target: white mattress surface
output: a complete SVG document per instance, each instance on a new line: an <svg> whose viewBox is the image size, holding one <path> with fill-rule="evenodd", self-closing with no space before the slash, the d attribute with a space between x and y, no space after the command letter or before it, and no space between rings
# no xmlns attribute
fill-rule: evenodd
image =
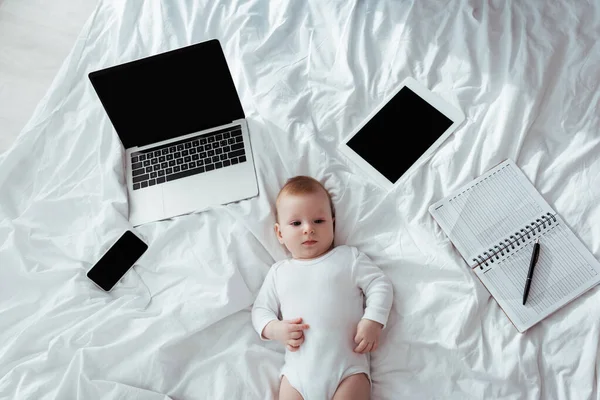
<svg viewBox="0 0 600 400"><path fill-rule="evenodd" d="M347 2L241 0L237 1L104 1L100 2L46 94L10 152L0 158L0 399L276 399L284 348L279 343L263 343L251 327L250 308L270 265L288 255L273 235L273 202L281 185L292 175L305 174L319 178L331 192L337 209L336 242L356 246L374 260L393 281L395 299L380 349L372 355L373 399L598 399L600 293L596 287L522 335L518 333L431 217L426 207L506 158L512 158L598 260L600 256L600 43L600 2L405 1ZM101 68L214 38L221 41L248 120L259 183L259 197L137 228L150 249L110 294L99 291L85 276L88 269L129 224L121 145L86 75ZM336 150L338 143L406 77L410 75L465 112L466 120L430 160L388 195L368 180Z"/></svg>

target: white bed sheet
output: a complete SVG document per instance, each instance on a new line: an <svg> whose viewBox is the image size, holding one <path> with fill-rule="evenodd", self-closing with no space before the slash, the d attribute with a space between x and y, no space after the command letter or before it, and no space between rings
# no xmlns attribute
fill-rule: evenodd
<svg viewBox="0 0 600 400"><path fill-rule="evenodd" d="M522 335L517 332L427 212L427 206L509 156L516 161L547 201L557 210L595 256L600 259L600 88L600 2L477 2L473 1L273 2L267 0L128 2L103 0L92 15L51 86L13 148L0 159L0 399L275 399L284 349L276 343L262 343L250 325L250 306L271 264L287 255L273 235L273 201L284 180L299 173L319 177L332 194L337 208L336 242L357 246L376 261L394 282L395 300L381 348L372 355L373 399L598 399L600 292L595 288ZM109 295L100 291L84 276L88 268L128 226L121 146L88 80L89 71L213 38L221 40L248 119L261 191L257 198L137 228L151 248ZM336 151L337 144L406 76L412 76L463 110L468 119L431 159L401 186L387 196Z"/></svg>

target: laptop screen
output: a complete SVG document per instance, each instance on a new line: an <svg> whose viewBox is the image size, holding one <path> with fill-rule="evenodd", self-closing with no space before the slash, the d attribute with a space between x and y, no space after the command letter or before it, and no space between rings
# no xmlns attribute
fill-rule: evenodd
<svg viewBox="0 0 600 400"><path fill-rule="evenodd" d="M89 78L109 118L126 149L135 146L141 146L173 138L182 135L225 124L245 117L235 86L219 41L214 39L90 73Z"/></svg>

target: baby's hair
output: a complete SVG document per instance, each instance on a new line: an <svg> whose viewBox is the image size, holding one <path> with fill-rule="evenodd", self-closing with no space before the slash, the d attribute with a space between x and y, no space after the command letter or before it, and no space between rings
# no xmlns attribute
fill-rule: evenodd
<svg viewBox="0 0 600 400"><path fill-rule="evenodd" d="M332 217L335 218L335 210L331 196L328 190L317 180L308 176L300 175L288 179L285 184L281 189L277 197L275 210L276 216L276 221L278 221L278 217L277 206L278 206L280 197L285 194L294 195L299 195L316 193L321 190L322 190L326 193L329 200Z"/></svg>

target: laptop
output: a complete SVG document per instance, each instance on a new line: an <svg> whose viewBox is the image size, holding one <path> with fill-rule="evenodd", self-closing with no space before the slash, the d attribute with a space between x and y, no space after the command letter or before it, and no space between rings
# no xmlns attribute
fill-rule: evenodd
<svg viewBox="0 0 600 400"><path fill-rule="evenodd" d="M242 106L220 43L214 39L88 73L91 83L125 149L126 165L125 171L129 203L129 222L135 226L207 209L212 206L230 203L258 196L258 187L247 122Z"/></svg>

